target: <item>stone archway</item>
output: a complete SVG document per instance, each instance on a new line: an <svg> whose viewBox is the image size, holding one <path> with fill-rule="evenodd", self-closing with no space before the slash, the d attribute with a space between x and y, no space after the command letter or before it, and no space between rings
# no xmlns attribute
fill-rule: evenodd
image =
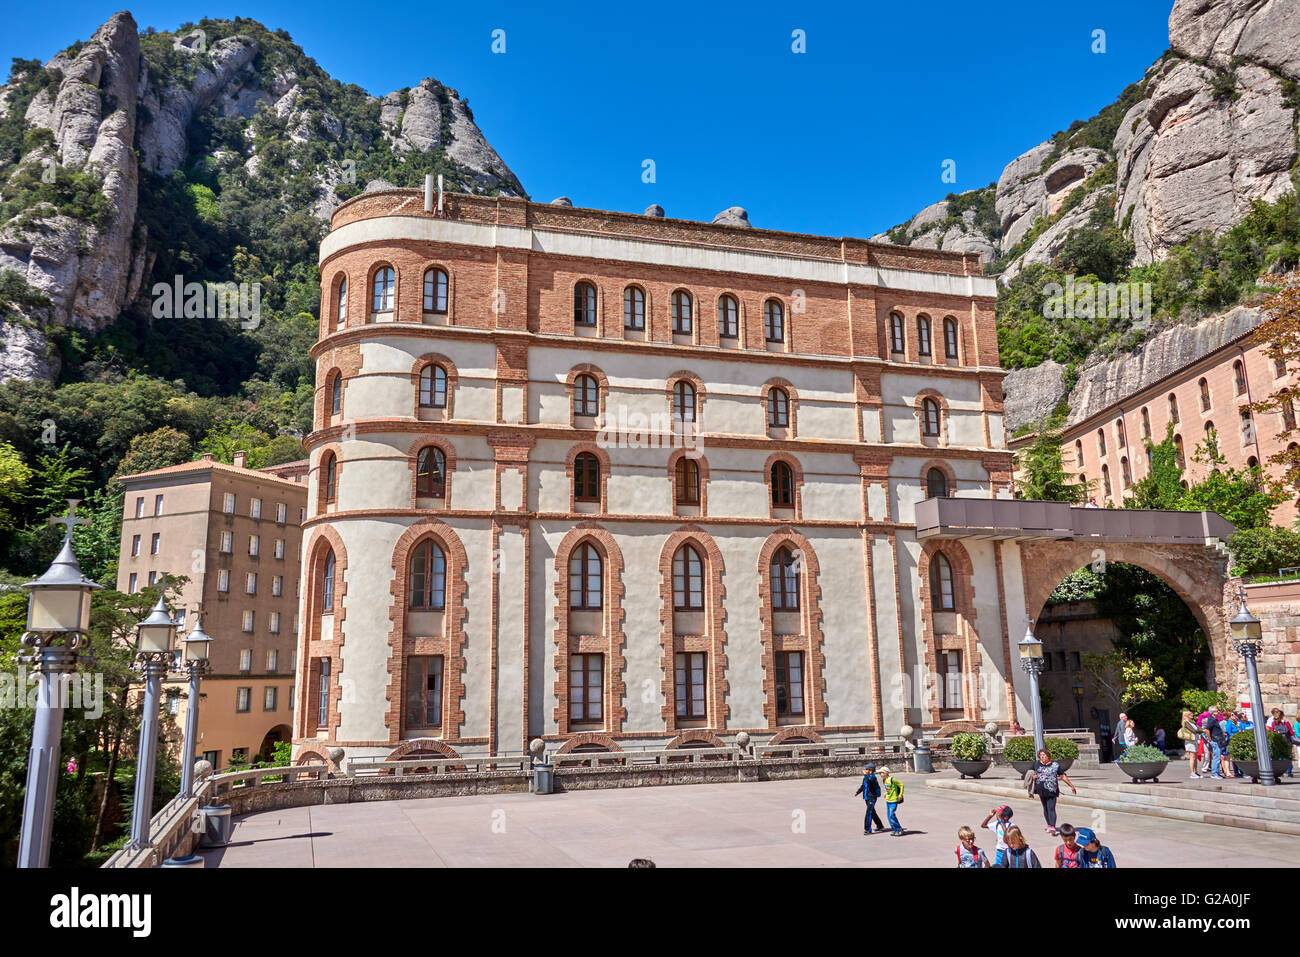
<svg viewBox="0 0 1300 957"><path fill-rule="evenodd" d="M1108 563L1125 563L1139 567L1155 575L1170 586L1191 612L1204 632L1212 655L1216 683L1221 685L1228 676L1234 674L1229 658L1229 615L1235 584L1228 574L1229 558L1226 550L1202 545L1105 542L1096 544L1085 541L1029 541L1020 543L1021 561L1024 578L1026 612L1036 620L1057 585L1072 573L1101 559Z"/></svg>

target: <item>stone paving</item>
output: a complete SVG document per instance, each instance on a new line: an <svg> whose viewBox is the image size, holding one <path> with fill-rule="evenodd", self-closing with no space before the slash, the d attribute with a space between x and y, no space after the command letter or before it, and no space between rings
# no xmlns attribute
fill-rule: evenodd
<svg viewBox="0 0 1300 957"><path fill-rule="evenodd" d="M862 834L863 802L852 795L860 778L822 778L758 783L690 785L585 791L541 796L523 793L318 806L255 813L237 819L231 846L202 852L209 867L480 867L624 867L632 857L649 857L662 867L953 866L958 825L977 827L995 801L986 797L924 787L924 776L905 773L906 799L898 814L908 833L903 837ZM1300 866L1300 836L1290 836L1067 806L1059 819L1100 829L1121 867ZM1047 861L1057 840L1046 835L1038 802L1028 798L1011 803L1032 847ZM992 858L992 834L978 840Z"/></svg>

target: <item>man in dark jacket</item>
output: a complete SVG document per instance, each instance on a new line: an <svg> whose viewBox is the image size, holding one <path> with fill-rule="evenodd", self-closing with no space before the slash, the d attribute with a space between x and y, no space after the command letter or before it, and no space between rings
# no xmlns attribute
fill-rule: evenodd
<svg viewBox="0 0 1300 957"><path fill-rule="evenodd" d="M864 767L864 776L861 784L855 792L855 796L861 793L866 804L866 812L864 818L864 835L871 835L873 822L877 831L884 831L884 825L875 810L875 803L882 793L880 784L875 775L875 767L872 763Z"/></svg>
<svg viewBox="0 0 1300 957"><path fill-rule="evenodd" d="M1227 736L1218 718L1217 713L1211 712L1205 717L1204 728L1209 735L1212 752L1211 773L1212 778L1220 779L1224 778L1223 769L1223 756L1227 743Z"/></svg>

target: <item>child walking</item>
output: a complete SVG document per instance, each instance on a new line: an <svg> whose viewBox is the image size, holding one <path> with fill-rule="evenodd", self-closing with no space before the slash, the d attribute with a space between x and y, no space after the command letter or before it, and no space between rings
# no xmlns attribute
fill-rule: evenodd
<svg viewBox="0 0 1300 957"><path fill-rule="evenodd" d="M980 828L992 830L996 837L996 847L994 863L994 867L1001 867L1007 851L1007 844L1005 838L1006 831L1011 826L1010 821L1013 815L1012 809L1008 806L1001 806L991 810L982 823Z"/></svg>
<svg viewBox="0 0 1300 957"><path fill-rule="evenodd" d="M897 778L892 776L888 768L882 768L879 772L883 783L885 800L887 807L887 817L894 837L904 835L904 830L897 818L897 808L904 800L903 793L905 785Z"/></svg>
<svg viewBox="0 0 1300 957"><path fill-rule="evenodd" d="M958 830L959 846L955 851L958 868L990 868L990 863L984 852L976 846L974 832L969 826L963 826Z"/></svg>
<svg viewBox="0 0 1300 957"><path fill-rule="evenodd" d="M1117 866L1113 855L1109 848L1102 845L1093 830L1086 828L1079 828L1077 834L1078 843L1083 847L1083 868L1100 868L1113 869Z"/></svg>
<svg viewBox="0 0 1300 957"><path fill-rule="evenodd" d="M875 803L881 795L881 786L875 775L875 765L869 764L864 767L863 779L854 795L862 794L866 807L864 819L864 835L871 835L873 822L877 831L884 831L884 826L875 809Z"/></svg>
<svg viewBox="0 0 1300 957"><path fill-rule="evenodd" d="M1083 848L1078 844L1076 828L1067 823L1062 823L1057 831L1064 842L1055 849L1055 866L1059 869L1083 869Z"/></svg>
<svg viewBox="0 0 1300 957"><path fill-rule="evenodd" d="M1019 827L1013 825L1006 830L1005 838L1007 845L1007 853L1002 859L1001 868L1041 868L1041 864L1035 853L1030 848Z"/></svg>

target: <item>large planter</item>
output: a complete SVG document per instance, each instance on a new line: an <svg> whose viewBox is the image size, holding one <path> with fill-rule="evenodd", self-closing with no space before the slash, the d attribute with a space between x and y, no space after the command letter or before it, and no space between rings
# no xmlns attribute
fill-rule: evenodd
<svg viewBox="0 0 1300 957"><path fill-rule="evenodd" d="M978 779L992 764L992 758L983 758L976 760L951 760L951 766L957 770L963 779L969 776Z"/></svg>
<svg viewBox="0 0 1300 957"><path fill-rule="evenodd" d="M1236 760L1236 764L1243 774L1252 779L1252 783L1258 783L1259 765L1257 760ZM1273 759L1272 766L1275 778L1279 778L1292 768L1292 763L1291 759Z"/></svg>
<svg viewBox="0 0 1300 957"><path fill-rule="evenodd" d="M1009 762L1018 772L1022 776L1035 766L1036 762L1034 759L1029 761L1015 761ZM1072 766L1075 759L1063 759L1058 761L1061 774L1067 773Z"/></svg>
<svg viewBox="0 0 1300 957"><path fill-rule="evenodd" d="M1165 771L1170 762L1166 761L1138 761L1128 762L1120 761L1115 763L1135 782L1150 781L1158 784L1158 776Z"/></svg>

